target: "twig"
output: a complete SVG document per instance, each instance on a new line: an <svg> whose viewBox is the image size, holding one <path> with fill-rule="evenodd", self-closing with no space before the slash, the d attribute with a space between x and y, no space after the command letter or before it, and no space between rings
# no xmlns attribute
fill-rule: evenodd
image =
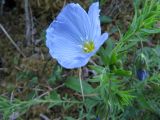
<svg viewBox="0 0 160 120"><path fill-rule="evenodd" d="M95 93L91 94L87 94L83 95L86 97L95 97L99 95ZM73 95L76 95L80 97L84 97L80 94L76 93Z"/></svg>
<svg viewBox="0 0 160 120"><path fill-rule="evenodd" d="M37 97L38 98L40 98L50 93L51 90L50 90L46 92ZM60 85L53 89L54 90L56 90L64 86L65 84L64 83Z"/></svg>
<svg viewBox="0 0 160 120"><path fill-rule="evenodd" d="M54 88L53 90L56 90L64 86L65 84L64 83Z"/></svg>
<svg viewBox="0 0 160 120"><path fill-rule="evenodd" d="M22 71L22 69L20 67L16 66L14 66L16 70Z"/></svg>
<svg viewBox="0 0 160 120"><path fill-rule="evenodd" d="M39 8L41 5L39 0L37 0L37 4Z"/></svg>
<svg viewBox="0 0 160 120"><path fill-rule="evenodd" d="M10 99L11 104L14 98L14 91L12 91Z"/></svg>
<svg viewBox="0 0 160 120"><path fill-rule="evenodd" d="M41 113L40 116L42 119L46 120L50 120L47 116Z"/></svg>
<svg viewBox="0 0 160 120"><path fill-rule="evenodd" d="M66 0L64 0L63 4L63 8L66 4Z"/></svg>
<svg viewBox="0 0 160 120"><path fill-rule="evenodd" d="M28 4L30 15L29 13L30 17L31 30L31 37L32 43L34 43L35 45L33 32L34 27L33 16L31 6L28 2Z"/></svg>
<svg viewBox="0 0 160 120"><path fill-rule="evenodd" d="M25 21L26 25L25 23L26 29L26 35L25 38L26 36L25 44L30 45L31 39L31 23L29 11L29 1L28 0L24 0L24 4L25 14Z"/></svg>
<svg viewBox="0 0 160 120"><path fill-rule="evenodd" d="M5 2L4 0L1 0L1 5L0 12L0 16L4 15L3 14L3 6Z"/></svg>
<svg viewBox="0 0 160 120"><path fill-rule="evenodd" d="M8 68L0 68L0 72L1 71L7 72L8 70Z"/></svg>
<svg viewBox="0 0 160 120"><path fill-rule="evenodd" d="M49 62L49 60L51 60L51 58L47 60L43 66L42 69L42 73L46 72L45 71L45 67L46 68Z"/></svg>
<svg viewBox="0 0 160 120"><path fill-rule="evenodd" d="M20 54L24 57L26 57L24 53L23 54L22 50L20 50L20 49L16 44L11 37L7 32L4 27L0 24L0 27L5 34L14 46Z"/></svg>
<svg viewBox="0 0 160 120"><path fill-rule="evenodd" d="M97 66L97 64L91 59L88 61L95 66Z"/></svg>
<svg viewBox="0 0 160 120"><path fill-rule="evenodd" d="M37 98L41 98L46 95L49 94L49 91L48 91L44 93L37 97Z"/></svg>

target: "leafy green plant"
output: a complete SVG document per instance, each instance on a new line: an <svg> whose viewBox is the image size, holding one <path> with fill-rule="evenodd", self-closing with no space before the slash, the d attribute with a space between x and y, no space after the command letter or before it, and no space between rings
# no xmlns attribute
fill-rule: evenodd
<svg viewBox="0 0 160 120"><path fill-rule="evenodd" d="M1 96L0 97L0 110L3 114L3 119L6 120L7 120L12 113L17 112L19 113L19 116L23 115L29 108L35 105L42 104L49 104L48 106L49 108L59 104L67 103L72 104L79 104L83 103L75 100L75 101L66 100L62 100L59 98L58 97L56 93L54 93L50 95L45 97L45 99L35 98L30 100L24 101L23 101L16 99L12 100L14 101L9 101L9 100Z"/></svg>
<svg viewBox="0 0 160 120"><path fill-rule="evenodd" d="M75 76L69 76L64 78L62 75L62 68L57 65L53 67L53 71L47 82L52 86L55 86L58 80L64 80L64 84L65 90L71 90L71 92L62 91L63 93L61 95L57 89L52 89L42 96L34 95L28 100L20 100L20 98L14 98L12 101L5 97L0 96L0 111L3 115L4 119L9 119L9 116L17 112L20 116L26 113L30 108L39 104L47 105L48 109L50 109L58 106L66 111L73 108L71 107L76 107L77 111L77 119L75 116L69 115L64 114L63 119L70 120L76 120L74 119L83 120L83 119L90 120L95 119L98 117L103 120L129 120L127 119L139 120L143 119L148 120L152 119L155 120L160 118L160 100L159 102L160 96L159 88L160 82L160 72L159 74L160 66L160 46L158 45L153 46L152 48L146 44L149 40L149 36L155 34L160 33L160 28L157 27L157 23L159 22L160 18L160 0L143 0L145 1L134 0L134 7L135 13L131 24L128 29L125 33L121 33L119 29L120 37L119 41L116 41L110 38L106 43L100 50L95 58L98 60L92 65L93 61L89 66L89 70L94 74L82 81L83 88L85 100L82 101L81 91L81 87L79 83L79 79L82 79ZM142 53L145 55L146 59L147 69L148 75L146 79L142 81L139 81L136 74L135 66L140 67L135 65L135 56ZM38 84L38 77L31 72L26 70L17 74L16 81L23 81L27 79L31 80L31 87L34 87L34 85ZM104 24L112 21L111 20L102 15L101 20ZM102 0L101 5L105 4L107 0ZM157 45L160 42L156 41Z"/></svg>
<svg viewBox="0 0 160 120"><path fill-rule="evenodd" d="M138 41L142 41L146 39L147 41L146 35L147 36L153 34L160 33L160 27L159 29L156 25L160 18L160 2L157 0L146 0L142 2L143 1L134 0L134 2L135 14L132 22L128 30L125 34L121 34L120 40L119 41L116 46L112 52L115 53L117 53L122 52L127 50L133 46L137 44ZM141 10L140 7L139 7L142 3L144 5ZM143 39L144 37L145 39Z"/></svg>

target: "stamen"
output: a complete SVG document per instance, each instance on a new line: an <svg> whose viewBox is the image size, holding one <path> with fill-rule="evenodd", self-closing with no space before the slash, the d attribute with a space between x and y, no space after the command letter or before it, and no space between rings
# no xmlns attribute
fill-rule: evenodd
<svg viewBox="0 0 160 120"><path fill-rule="evenodd" d="M83 50L85 53L89 53L93 51L95 48L94 42L92 41L86 41L83 46Z"/></svg>

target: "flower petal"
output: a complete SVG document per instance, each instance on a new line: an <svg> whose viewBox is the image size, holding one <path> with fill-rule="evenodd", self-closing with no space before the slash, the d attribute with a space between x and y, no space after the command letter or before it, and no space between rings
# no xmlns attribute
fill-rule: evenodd
<svg viewBox="0 0 160 120"><path fill-rule="evenodd" d="M82 47L83 43L83 40L86 40L88 37L90 33L90 21L88 15L80 5L78 4L71 3L71 4L66 5L58 16L55 21L53 21L47 30L46 39L47 37L46 44L52 57L57 59L57 60L63 67L68 68L77 68L83 66L88 62L90 57L93 54L84 54Z"/></svg>
<svg viewBox="0 0 160 120"><path fill-rule="evenodd" d="M90 58L91 57L88 57L84 58L80 57L77 56L77 58L73 58L75 59L71 61L71 60L66 61L68 60L62 60L64 61L59 60L58 63L62 66L67 69L79 68L85 66L88 62Z"/></svg>
<svg viewBox="0 0 160 120"><path fill-rule="evenodd" d="M65 30L61 29L63 30L63 33L62 32L62 31L57 31L56 29L57 33L58 33L62 34L65 32L65 34L70 34L74 36L75 39L75 36L78 40L82 40L82 41L88 38L88 37L90 33L90 21L88 15L84 9L78 4L71 3L71 4L66 5L62 10L60 14L58 16L56 21L61 23L62 24L58 24L61 28L62 26L67 28L68 29L70 30L63 29Z"/></svg>
<svg viewBox="0 0 160 120"><path fill-rule="evenodd" d="M99 13L100 11L99 6L99 2L96 2L92 4L89 9L88 13L91 23L92 38L93 40L100 36L101 34L101 29L100 24Z"/></svg>
<svg viewBox="0 0 160 120"><path fill-rule="evenodd" d="M100 39L96 39L95 42L96 49L98 50L101 46L108 38L108 33L104 33L98 38Z"/></svg>
<svg viewBox="0 0 160 120"><path fill-rule="evenodd" d="M78 68L83 66L86 65L90 58L95 53L108 37L108 34L106 33L101 36L100 37L101 31L99 17L99 2L92 4L87 15L86 11L78 4L76 4L72 3L65 6L57 17L55 21L53 21L47 30L46 39L47 37L46 44L52 57L57 59L58 63L62 65L63 67L71 69L74 68ZM89 53L85 53L83 50L83 45L86 40L93 40L95 44L95 48L96 48L93 52Z"/></svg>
<svg viewBox="0 0 160 120"><path fill-rule="evenodd" d="M84 54L80 46L75 45L77 44L72 43L68 43L67 39L62 38L58 37L60 38L56 37L58 38L53 42L53 41L47 44L51 44L52 47L50 49L50 53L53 58L56 58L59 64L64 67L70 69L74 68L78 68L87 64L87 62L88 62L91 55L92 54ZM58 42L59 41L61 42Z"/></svg>

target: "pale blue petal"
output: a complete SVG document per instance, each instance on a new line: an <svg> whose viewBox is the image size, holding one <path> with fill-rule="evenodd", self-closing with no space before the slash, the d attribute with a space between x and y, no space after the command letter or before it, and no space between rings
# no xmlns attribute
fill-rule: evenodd
<svg viewBox="0 0 160 120"><path fill-rule="evenodd" d="M71 4L66 5L62 10L60 14L59 14L54 22L53 21L49 28L49 29L53 29L51 33L56 36L67 36L67 38L72 40L74 42L81 42L87 39L90 33L90 21L88 15L80 5L78 4L71 3Z"/></svg>
<svg viewBox="0 0 160 120"><path fill-rule="evenodd" d="M57 60L63 67L68 68L77 68L86 65L90 58L92 54L85 54L83 51L82 45L84 40L87 38L90 33L90 22L87 14L78 4L74 4L72 3L70 4L69 4L65 7L63 9L55 21L53 21L47 30L47 36L46 34L47 41L46 39L46 44L52 57L57 59Z"/></svg>
<svg viewBox="0 0 160 120"><path fill-rule="evenodd" d="M72 43L68 43L68 40L63 38L63 39L59 37L60 38L56 37L58 38L53 42L50 43L52 47L50 49L50 51L49 51L52 57L57 59L58 63L62 66L69 69L76 68L78 68L87 64L88 61L92 54L84 54L84 52L83 52L81 47L76 44Z"/></svg>
<svg viewBox="0 0 160 120"><path fill-rule="evenodd" d="M47 30L46 39L47 37L46 44L52 57L57 59L58 63L62 66L69 69L82 67L82 66L86 65L92 55L96 54L95 53L108 37L108 34L106 33L101 36L101 31L99 17L99 2L92 4L87 15L86 11L78 4L76 4L72 3L65 6L57 17L55 21L53 21ZM83 43L87 40L93 40L95 44L95 48L96 48L93 52L89 53L84 53L83 48Z"/></svg>
<svg viewBox="0 0 160 120"><path fill-rule="evenodd" d="M91 25L90 20L87 13L86 12L79 4L70 3L72 4L69 4L64 7L61 12L58 16L56 21L62 23L61 26L66 27L70 29L71 29L71 31L65 30L64 31L70 34L73 34L74 38L76 36L77 40L78 39L84 40L89 38L88 37L90 34L90 27Z"/></svg>
<svg viewBox="0 0 160 120"><path fill-rule="evenodd" d="M88 62L90 58L91 57L81 58L83 57L79 57L75 58L75 59L71 61L71 60L66 61L62 60L64 61L59 60L58 63L65 68L70 69L79 68L85 66Z"/></svg>
<svg viewBox="0 0 160 120"><path fill-rule="evenodd" d="M104 33L98 38L100 39L96 39L95 42L96 49L98 50L108 38L108 33Z"/></svg>
<svg viewBox="0 0 160 120"><path fill-rule="evenodd" d="M92 40L94 40L101 35L101 29L100 24L99 13L100 11L99 6L99 2L96 2L92 4L89 9L88 13L91 23L91 28Z"/></svg>
<svg viewBox="0 0 160 120"><path fill-rule="evenodd" d="M66 38L59 36L53 37L49 35L48 35L47 36L47 40L46 43L49 49L49 51L52 57L56 59L57 59L58 63L62 66L66 68L72 69L73 68L78 68L82 66L86 65L91 55L89 54L84 54L83 50L81 45L78 44L67 39L67 36ZM47 34L51 31L47 30L47 33Z"/></svg>

